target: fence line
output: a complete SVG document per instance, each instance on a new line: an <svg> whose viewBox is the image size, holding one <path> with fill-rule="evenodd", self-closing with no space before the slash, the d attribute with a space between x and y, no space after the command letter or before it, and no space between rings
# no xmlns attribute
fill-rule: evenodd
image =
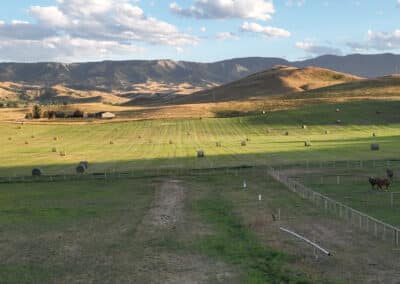
<svg viewBox="0 0 400 284"><path fill-rule="evenodd" d="M293 192L310 201L319 207L322 207L325 211L333 214L345 220L353 226L362 230L372 235L376 238L400 246L400 229L396 227L381 221L373 217L361 212L333 199L314 191L295 180L284 175L270 167L267 173L279 182L283 184Z"/></svg>

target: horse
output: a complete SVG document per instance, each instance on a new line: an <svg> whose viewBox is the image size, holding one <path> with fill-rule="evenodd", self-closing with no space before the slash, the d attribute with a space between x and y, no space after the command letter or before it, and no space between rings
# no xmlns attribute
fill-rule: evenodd
<svg viewBox="0 0 400 284"><path fill-rule="evenodd" d="M394 174L393 170L389 169L387 169L386 172L387 176L390 181L393 181Z"/></svg>
<svg viewBox="0 0 400 284"><path fill-rule="evenodd" d="M369 180L370 185L371 183L372 189L376 189L375 188L376 185L377 189L382 190L384 186L386 190L389 190L390 184L391 186L391 181L389 179L385 179L370 177Z"/></svg>
<svg viewBox="0 0 400 284"><path fill-rule="evenodd" d="M371 185L372 189L374 189L377 184L377 179L373 177L369 177L369 182Z"/></svg>
<svg viewBox="0 0 400 284"><path fill-rule="evenodd" d="M390 184L391 186L391 181L388 179L378 179L380 178L376 179L376 183L377 187L381 190L382 190L384 186L386 190L389 190Z"/></svg>

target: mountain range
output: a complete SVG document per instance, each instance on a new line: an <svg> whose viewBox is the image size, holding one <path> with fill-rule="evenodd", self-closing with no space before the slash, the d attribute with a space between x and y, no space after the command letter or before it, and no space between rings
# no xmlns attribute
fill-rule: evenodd
<svg viewBox="0 0 400 284"><path fill-rule="evenodd" d="M301 61L290 61L280 58L267 58L259 57L232 59L213 63L201 63L181 61L161 60L110 61L66 64L62 63L0 63L0 82L11 82L21 84L50 87L58 85L77 90L93 90L106 92L119 91L135 91L137 85L152 82L174 86L187 83L189 89L199 87L205 88L228 83L244 78L252 74L272 68L277 65L283 65L301 68L311 66L324 68L366 78L373 78L400 72L400 55L390 54L362 55L353 53L353 55L341 56L327 55Z"/></svg>

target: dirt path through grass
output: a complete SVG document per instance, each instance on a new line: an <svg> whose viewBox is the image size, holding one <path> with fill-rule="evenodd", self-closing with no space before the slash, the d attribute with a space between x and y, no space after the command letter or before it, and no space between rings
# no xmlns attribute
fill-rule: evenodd
<svg viewBox="0 0 400 284"><path fill-rule="evenodd" d="M135 238L137 238L146 245L144 255L142 262L138 264L137 271L138 279L145 280L151 283L158 283L162 278L162 283L226 283L227 278L231 277L232 273L226 272L229 270L225 264L216 262L204 256L194 254L189 250L185 250L184 240L181 244L181 241L193 226L186 224L184 209L185 203L185 189L180 180L167 180L162 182L156 192L153 203L138 229Z"/></svg>

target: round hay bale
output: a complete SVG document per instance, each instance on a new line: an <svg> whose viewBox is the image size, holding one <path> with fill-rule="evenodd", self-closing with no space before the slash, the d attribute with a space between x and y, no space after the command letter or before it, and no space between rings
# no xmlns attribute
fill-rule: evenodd
<svg viewBox="0 0 400 284"><path fill-rule="evenodd" d="M304 144L305 147L311 147L312 145L313 144L309 141L305 141Z"/></svg>
<svg viewBox="0 0 400 284"><path fill-rule="evenodd" d="M325 134L330 134L330 131L329 130L325 130Z"/></svg>
<svg viewBox="0 0 400 284"><path fill-rule="evenodd" d="M203 150L199 150L198 152L197 150L197 157L200 158L204 158L205 156L205 152Z"/></svg>
<svg viewBox="0 0 400 284"><path fill-rule="evenodd" d="M216 142L216 147L222 147L222 146L221 142Z"/></svg>
<svg viewBox="0 0 400 284"><path fill-rule="evenodd" d="M33 139L36 137L33 135L30 137Z"/></svg>
<svg viewBox="0 0 400 284"><path fill-rule="evenodd" d="M85 166L81 164L79 164L76 169L76 173L79 174L84 174L86 170Z"/></svg>
<svg viewBox="0 0 400 284"><path fill-rule="evenodd" d="M37 177L43 176L42 175L43 173L41 169L39 168L35 168L33 169L32 170L32 176Z"/></svg>
<svg viewBox="0 0 400 284"><path fill-rule="evenodd" d="M173 143L173 141L171 140L169 140L169 144L172 145Z"/></svg>
<svg viewBox="0 0 400 284"><path fill-rule="evenodd" d="M379 151L380 149L380 145L377 143L373 143L372 145L371 143L370 149L371 147L371 151Z"/></svg>
<svg viewBox="0 0 400 284"><path fill-rule="evenodd" d="M89 165L89 162L87 161L80 161L79 165L83 166L85 169L88 169Z"/></svg>
<svg viewBox="0 0 400 284"><path fill-rule="evenodd" d="M28 145L30 143L27 141L25 141L25 145Z"/></svg>
<svg viewBox="0 0 400 284"><path fill-rule="evenodd" d="M302 129L307 129L307 125L302 125Z"/></svg>
<svg viewBox="0 0 400 284"><path fill-rule="evenodd" d="M247 145L246 141L242 141L241 144L242 148L243 147Z"/></svg>
<svg viewBox="0 0 400 284"><path fill-rule="evenodd" d="M375 132L371 134L373 135L371 136L376 137L376 133Z"/></svg>
<svg viewBox="0 0 400 284"><path fill-rule="evenodd" d="M7 139L10 141L13 139L10 137Z"/></svg>
<svg viewBox="0 0 400 284"><path fill-rule="evenodd" d="M114 145L114 142L112 141L109 142L110 145Z"/></svg>
<svg viewBox="0 0 400 284"><path fill-rule="evenodd" d="M139 139L143 138L139 135L138 138Z"/></svg>
<svg viewBox="0 0 400 284"><path fill-rule="evenodd" d="M66 156L66 152L64 151L60 151L60 156L65 157Z"/></svg>
<svg viewBox="0 0 400 284"><path fill-rule="evenodd" d="M336 112L340 112L340 108L336 108Z"/></svg>
<svg viewBox="0 0 400 284"><path fill-rule="evenodd" d="M56 153L57 152L57 148L53 147L52 150L53 153Z"/></svg>
<svg viewBox="0 0 400 284"><path fill-rule="evenodd" d="M287 130L284 135L287 136L289 136L289 132Z"/></svg>
<svg viewBox="0 0 400 284"><path fill-rule="evenodd" d="M53 140L56 141L58 140L58 137L53 137Z"/></svg>

